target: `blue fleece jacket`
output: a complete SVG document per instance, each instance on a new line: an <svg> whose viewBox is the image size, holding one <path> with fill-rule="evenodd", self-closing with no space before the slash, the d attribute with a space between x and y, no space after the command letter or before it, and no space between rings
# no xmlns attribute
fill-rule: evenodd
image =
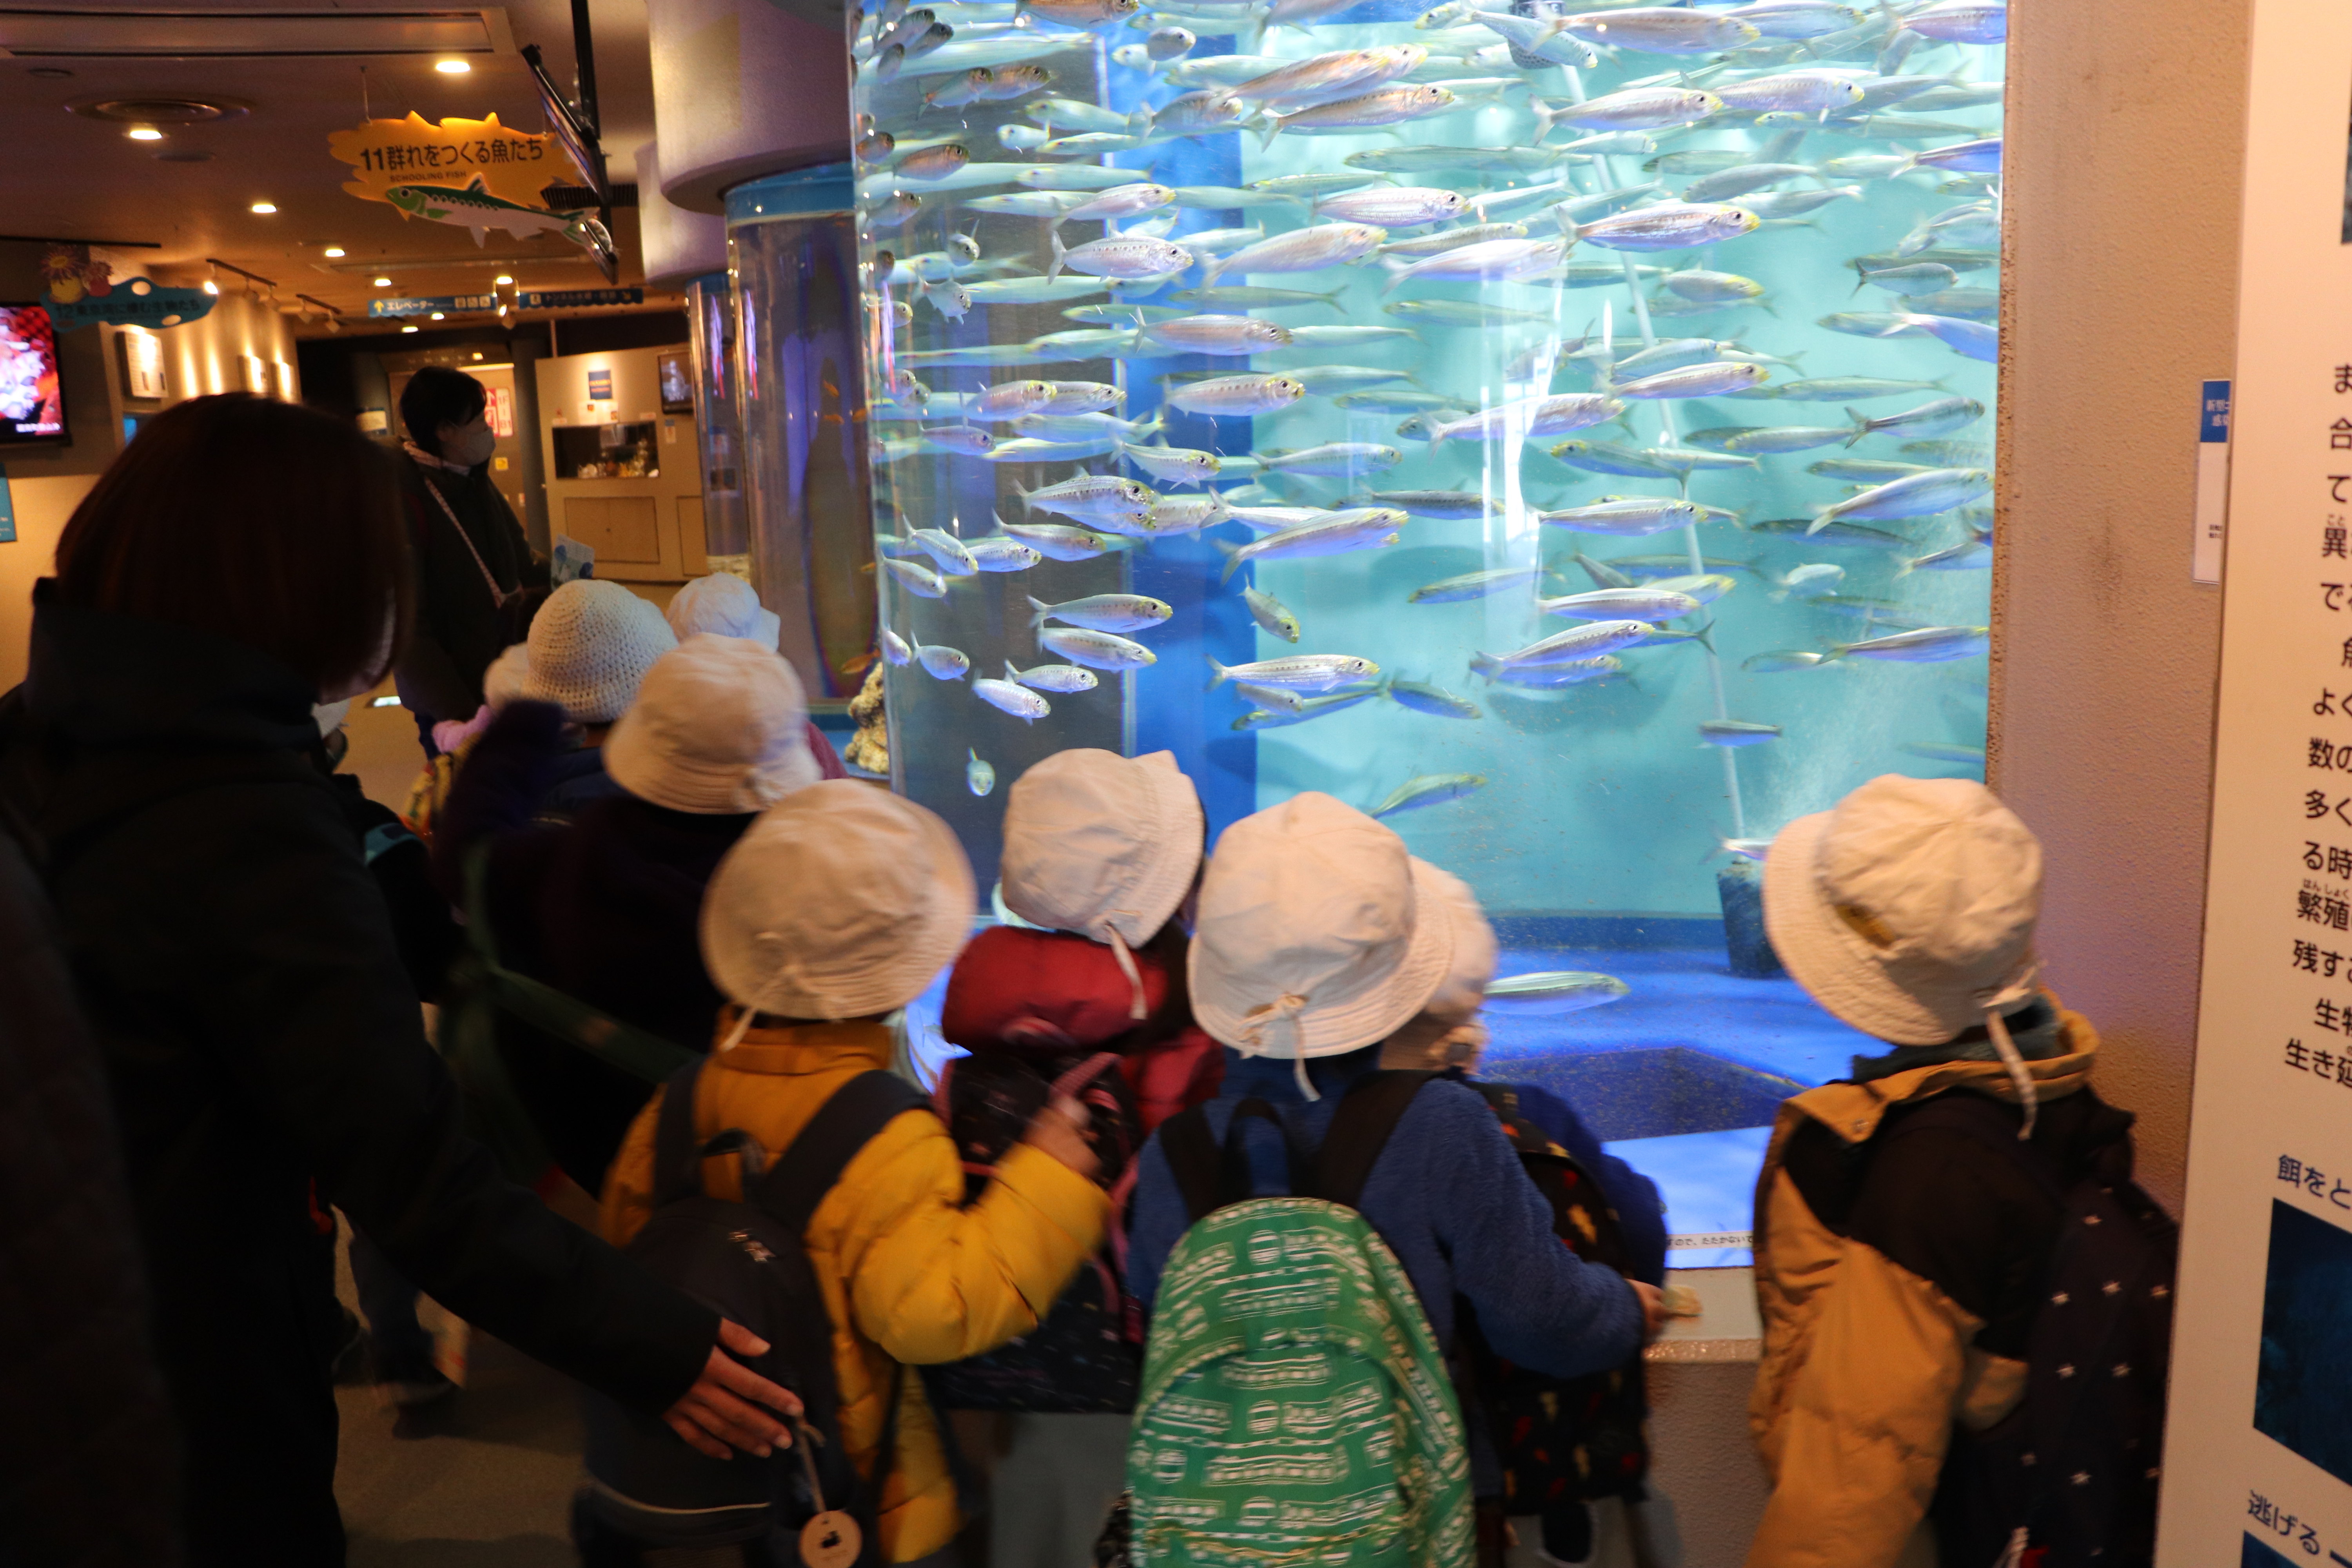
<svg viewBox="0 0 2352 1568"><path fill-rule="evenodd" d="M1567 1378L1623 1363L1639 1349L1643 1324L1638 1298L1613 1269L1581 1262L1552 1232L1550 1213L1482 1098L1460 1084L1434 1081L1423 1085L1396 1127L1362 1188L1361 1213L1399 1256L1443 1347L1454 1342L1456 1292L1474 1304L1480 1328L1496 1352L1522 1365ZM1377 1068L1379 1051L1375 1047L1307 1064L1320 1100L1307 1101L1296 1085L1293 1063L1228 1051L1220 1095L1204 1108L1213 1131L1221 1141L1235 1105L1254 1096L1271 1104L1303 1152L1319 1149L1339 1099L1358 1078ZM1129 1289L1149 1308L1167 1258L1191 1220L1156 1132L1140 1157L1128 1258ZM1244 1126L1257 1196L1287 1193L1286 1160L1273 1129L1260 1122Z"/></svg>

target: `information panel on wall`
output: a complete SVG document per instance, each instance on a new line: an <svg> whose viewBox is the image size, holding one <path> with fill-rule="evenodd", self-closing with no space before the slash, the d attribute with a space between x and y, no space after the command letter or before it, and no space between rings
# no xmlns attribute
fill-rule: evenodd
<svg viewBox="0 0 2352 1568"><path fill-rule="evenodd" d="M2256 0L2231 458L2223 637L2200 1027L2158 1568L2280 1563L2352 1564L2352 174L2346 114L2352 99L2352 10L2330 0Z"/></svg>

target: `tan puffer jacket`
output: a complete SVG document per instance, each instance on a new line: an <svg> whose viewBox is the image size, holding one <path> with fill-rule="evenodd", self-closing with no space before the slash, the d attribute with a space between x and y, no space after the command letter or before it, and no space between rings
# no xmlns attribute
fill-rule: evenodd
<svg viewBox="0 0 2352 1568"><path fill-rule="evenodd" d="M2015 1104L2015 1088L2001 1062L1959 1061L1927 1066L1866 1083L1833 1082L1792 1098L1781 1106L1760 1176L1756 1206L1756 1283L1765 1340L1750 1407L1750 1427L1774 1490L1747 1559L1748 1568L1904 1568L1936 1563L1931 1533L1923 1527L1955 1426L1980 1432L2011 1413L2024 1395L2025 1363L1989 1352L1976 1342L1988 1322L1934 1280L1843 1233L1846 1226L1816 1214L1786 1167L1791 1137L1817 1123L1849 1151L1869 1142L1894 1108L1949 1091L1977 1092ZM2085 1018L2060 1007L2064 1051L2025 1065L2045 1106L2087 1089L2098 1037ZM1941 1202L1964 1203L1969 1194L1957 1191Z"/></svg>

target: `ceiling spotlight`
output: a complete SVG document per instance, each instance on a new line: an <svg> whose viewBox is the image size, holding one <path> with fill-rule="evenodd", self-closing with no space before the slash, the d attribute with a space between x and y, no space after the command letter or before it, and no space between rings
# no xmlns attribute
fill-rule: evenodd
<svg viewBox="0 0 2352 1568"><path fill-rule="evenodd" d="M216 297L220 294L216 281L207 278L202 285L203 291L208 295Z"/></svg>
<svg viewBox="0 0 2352 1568"><path fill-rule="evenodd" d="M470 63L463 58L450 58L438 60L436 64L435 69L441 74L456 76L468 74L471 68Z"/></svg>
<svg viewBox="0 0 2352 1568"><path fill-rule="evenodd" d="M445 312L437 311L429 312L429 319L435 321L445 320Z"/></svg>
<svg viewBox="0 0 2352 1568"><path fill-rule="evenodd" d="M515 279L510 275L501 274L494 279L494 286L512 286L515 282Z"/></svg>
<svg viewBox="0 0 2352 1568"><path fill-rule="evenodd" d="M501 302L497 308L497 315L501 318L505 317L509 312L509 306Z"/></svg>
<svg viewBox="0 0 2352 1568"><path fill-rule="evenodd" d="M379 288L387 288L393 286L393 279L388 277L378 276L373 279L373 286Z"/></svg>
<svg viewBox="0 0 2352 1568"><path fill-rule="evenodd" d="M250 205L249 211L257 216L267 216L273 215L278 210L273 202L258 201Z"/></svg>
<svg viewBox="0 0 2352 1568"><path fill-rule="evenodd" d="M420 330L416 325L411 324L403 326L401 330L403 333L415 333Z"/></svg>
<svg viewBox="0 0 2352 1568"><path fill-rule="evenodd" d="M484 357L484 353L480 351L474 351L471 356L474 361L481 361Z"/></svg>
<svg viewBox="0 0 2352 1568"><path fill-rule="evenodd" d="M322 254L328 258L341 258L346 254L344 247L338 246L331 246L324 248Z"/></svg>
<svg viewBox="0 0 2352 1568"><path fill-rule="evenodd" d="M141 142L153 142L162 140L163 134L161 131L150 126L137 126L125 132L129 139Z"/></svg>

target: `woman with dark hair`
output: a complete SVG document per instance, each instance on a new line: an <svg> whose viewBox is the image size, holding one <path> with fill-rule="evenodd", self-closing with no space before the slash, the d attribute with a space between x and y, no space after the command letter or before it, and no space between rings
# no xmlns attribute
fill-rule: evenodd
<svg viewBox="0 0 2352 1568"><path fill-rule="evenodd" d="M412 616L407 536L383 457L351 426L314 412L239 395L195 399L160 415L101 479L63 531L55 577L37 586L29 678L0 705L0 791L32 830L73 972L107 1065L153 1303L157 1347L183 1445L187 1542L194 1564L334 1566L344 1553L332 1489L338 1417L327 1372L334 1315L331 1258L316 1241L314 1197L338 1205L410 1277L465 1319L668 1424L705 1453L782 1445L787 1429L764 1409L796 1412L793 1397L734 1360L768 1348L547 1210L462 1133L456 1089L425 1041L383 900L313 752L320 742L310 707L369 689L399 656Z"/></svg>
<svg viewBox="0 0 2352 1568"><path fill-rule="evenodd" d="M523 609L549 582L547 565L535 560L513 512L487 475L494 441L487 418L487 391L478 380L446 366L426 366L415 373L401 395L401 419L409 433L399 467L401 499L414 550L416 586L413 634L397 667L396 684L404 705L415 715L428 757L438 750L432 738L435 722L471 721L484 704L483 673L504 647L521 640L528 620Z"/></svg>

